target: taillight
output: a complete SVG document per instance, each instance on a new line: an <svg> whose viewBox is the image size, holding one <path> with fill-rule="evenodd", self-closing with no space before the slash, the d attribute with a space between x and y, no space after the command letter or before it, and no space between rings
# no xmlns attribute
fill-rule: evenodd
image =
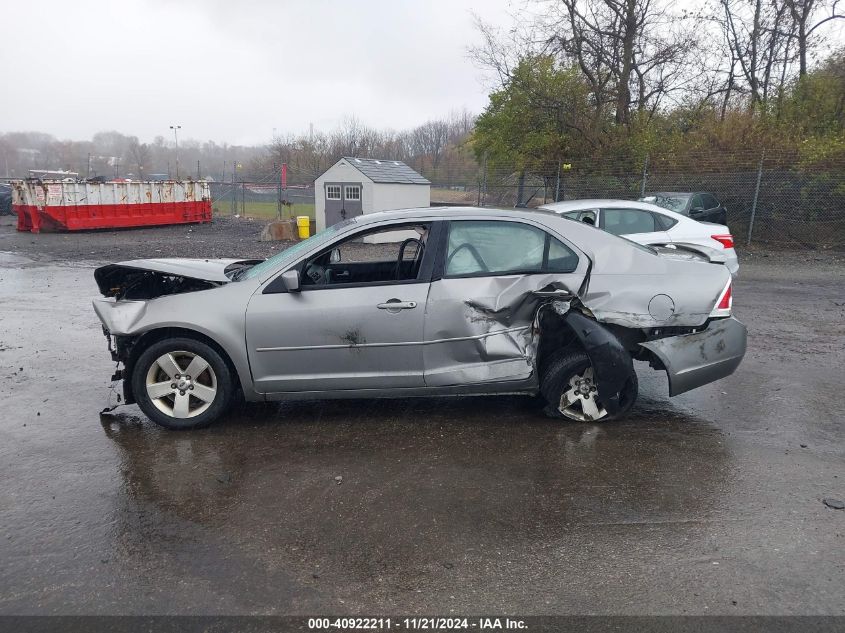
<svg viewBox="0 0 845 633"><path fill-rule="evenodd" d="M710 315L712 317L731 316L732 300L732 286L730 278L719 297Z"/></svg>
<svg viewBox="0 0 845 633"><path fill-rule="evenodd" d="M734 248L734 241L732 235L728 234L723 235L712 235L711 238L718 242L722 244L723 248Z"/></svg>

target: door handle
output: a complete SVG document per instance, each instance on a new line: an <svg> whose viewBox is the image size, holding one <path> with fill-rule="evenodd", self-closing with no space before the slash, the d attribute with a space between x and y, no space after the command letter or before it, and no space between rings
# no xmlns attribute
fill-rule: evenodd
<svg viewBox="0 0 845 633"><path fill-rule="evenodd" d="M337 277L349 277L350 275L349 271L347 270L342 270L344 271L335 272L334 276Z"/></svg>
<svg viewBox="0 0 845 633"><path fill-rule="evenodd" d="M413 301L402 301L398 299L391 299L386 302L377 304L377 308L391 312L397 312L408 309L413 309L417 307L417 302Z"/></svg>

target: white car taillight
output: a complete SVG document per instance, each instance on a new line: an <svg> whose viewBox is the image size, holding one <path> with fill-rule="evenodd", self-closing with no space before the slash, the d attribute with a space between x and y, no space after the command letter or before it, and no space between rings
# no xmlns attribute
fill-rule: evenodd
<svg viewBox="0 0 845 633"><path fill-rule="evenodd" d="M709 317L724 317L731 316L732 302L732 288L731 279L729 279L725 287L719 297Z"/></svg>

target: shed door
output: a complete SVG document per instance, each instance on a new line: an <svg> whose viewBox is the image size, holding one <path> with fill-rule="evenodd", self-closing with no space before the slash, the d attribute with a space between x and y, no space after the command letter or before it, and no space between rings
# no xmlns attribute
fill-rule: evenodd
<svg viewBox="0 0 845 633"><path fill-rule="evenodd" d="M326 226L331 226L343 220L362 214L362 202L363 190L362 183L341 183L335 182L333 183L325 183L325 204Z"/></svg>

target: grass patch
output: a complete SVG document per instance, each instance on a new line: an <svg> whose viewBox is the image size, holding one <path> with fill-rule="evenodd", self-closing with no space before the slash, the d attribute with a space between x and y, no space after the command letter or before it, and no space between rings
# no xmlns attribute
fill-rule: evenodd
<svg viewBox="0 0 845 633"><path fill-rule="evenodd" d="M244 206L238 199L235 213L244 216L270 220L278 218L277 202L258 202L246 201ZM306 203L295 203L291 206L283 206L282 219L288 219L301 215L306 215L313 219L315 218L315 205ZM218 200L213 203L213 212L217 215L232 215L232 209L231 200Z"/></svg>

